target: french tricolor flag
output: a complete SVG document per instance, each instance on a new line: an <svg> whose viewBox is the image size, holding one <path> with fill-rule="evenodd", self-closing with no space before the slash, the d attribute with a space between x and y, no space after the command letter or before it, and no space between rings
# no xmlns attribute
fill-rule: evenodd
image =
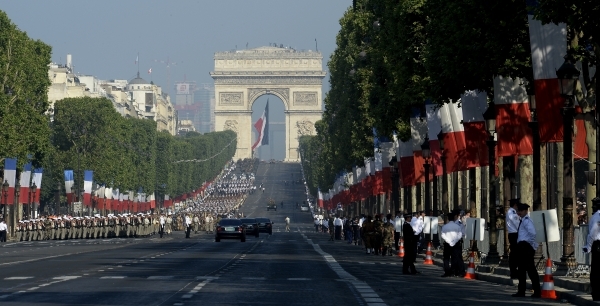
<svg viewBox="0 0 600 306"><path fill-rule="evenodd" d="M150 207L151 208L155 208L156 204L155 206L155 196L153 192L148 198L150 199L148 199Z"/></svg>
<svg viewBox="0 0 600 306"><path fill-rule="evenodd" d="M489 154L486 141L489 137L485 126L485 122L483 115L487 108L487 93L484 91L467 91L461 95L461 106L463 118L463 124L465 132L466 144L466 159L468 168L484 166L488 165Z"/></svg>
<svg viewBox="0 0 600 306"><path fill-rule="evenodd" d="M119 200L120 202L119 195L119 189L117 188L111 190L112 192L112 209L118 211L119 207Z"/></svg>
<svg viewBox="0 0 600 306"><path fill-rule="evenodd" d="M562 115L561 111L564 104L564 99L560 94L559 84L556 73L559 67L563 64L565 55L567 54L567 27L565 23L556 24L552 23L544 24L539 20L534 19L533 12L529 12L528 18L532 64L536 100L537 112L544 115L538 117L540 137L542 142L562 142L563 138L563 132ZM537 6L537 1L527 0L528 6Z"/></svg>
<svg viewBox="0 0 600 306"><path fill-rule="evenodd" d="M323 195L320 190L320 187L318 190L318 207L323 207Z"/></svg>
<svg viewBox="0 0 600 306"><path fill-rule="evenodd" d="M123 193L119 193L119 195L118 206L117 211L122 212L124 207L124 195Z"/></svg>
<svg viewBox="0 0 600 306"><path fill-rule="evenodd" d="M172 204L172 202L169 195L167 194L165 194L164 197L164 207L170 207Z"/></svg>
<svg viewBox="0 0 600 306"><path fill-rule="evenodd" d="M64 171L65 183L65 190L68 204L74 203L73 202L73 193L72 189L74 182L73 170L66 170Z"/></svg>
<svg viewBox="0 0 600 306"><path fill-rule="evenodd" d="M27 163L26 165L25 163L23 170L20 175L20 188L19 203L22 204L29 204L29 201L34 199L30 199L30 195L29 193L30 189L31 175L31 167L32 169L31 163Z"/></svg>
<svg viewBox="0 0 600 306"><path fill-rule="evenodd" d="M427 131L429 139L431 160L430 159L431 169L432 175L437 176L442 175L443 171L441 163L441 151L438 136L441 132L441 115L440 106L433 104L430 100L426 101L427 125Z"/></svg>
<svg viewBox="0 0 600 306"><path fill-rule="evenodd" d="M93 182L93 171L91 170L85 170L84 173L84 190L83 201L83 205L90 206L91 204L91 198Z"/></svg>
<svg viewBox="0 0 600 306"><path fill-rule="evenodd" d="M112 188L105 187L105 209L110 210L112 209L112 205L111 207L112 201Z"/></svg>
<svg viewBox="0 0 600 306"><path fill-rule="evenodd" d="M502 157L524 155L530 155L533 153L532 139L532 132L528 125L530 118L530 113L527 94L525 88L521 85L525 82L519 78L513 79L509 77L496 76L494 79L494 100L497 113L497 124L498 143L497 147L498 156ZM563 125L554 122L553 125ZM540 134L541 132L541 123L540 121ZM538 108L538 112L542 110Z"/></svg>
<svg viewBox="0 0 600 306"><path fill-rule="evenodd" d="M268 114L269 110L268 106L269 102L268 100L264 111L261 117L257 121L254 125L254 126L258 132L259 133L256 142L253 144L252 149L253 151L258 147L262 145L268 145Z"/></svg>
<svg viewBox="0 0 600 306"><path fill-rule="evenodd" d="M32 183L36 184L37 189L36 189L33 201L34 203L38 203L40 202L41 188L42 184L42 180L43 168L38 168L33 170Z"/></svg>
<svg viewBox="0 0 600 306"><path fill-rule="evenodd" d="M4 168L4 179L8 184L8 194L3 194L2 199L2 203L10 205L14 204L15 185L16 179L16 168L17 160L10 158L6 158Z"/></svg>

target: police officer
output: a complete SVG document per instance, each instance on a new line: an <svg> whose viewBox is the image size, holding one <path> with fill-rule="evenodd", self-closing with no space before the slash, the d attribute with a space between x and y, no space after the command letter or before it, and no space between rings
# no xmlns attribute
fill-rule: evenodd
<svg viewBox="0 0 600 306"><path fill-rule="evenodd" d="M186 237L184 238L190 238L191 225L192 221L189 215L190 214L186 214L185 219L186 233Z"/></svg>
<svg viewBox="0 0 600 306"><path fill-rule="evenodd" d="M443 241L443 255L444 273L441 277L449 277L455 275L459 275L462 271L457 271L460 267L456 265L455 254L455 250L460 241L462 237L462 232L460 226L454 222L456 215L451 212L447 214L448 222L442 227L441 232L441 237Z"/></svg>
<svg viewBox="0 0 600 306"><path fill-rule="evenodd" d="M586 253L592 252L591 257L590 280L591 292L593 301L600 301L600 230L600 198L596 197L592 201L594 213L589 221L589 233L588 233L586 246L583 248L583 252Z"/></svg>
<svg viewBox="0 0 600 306"><path fill-rule="evenodd" d="M403 261L403 265L402 269L404 274L418 274L414 264L416 260L416 244L415 240L417 236L413 234L414 232L413 228L410 223L412 216L411 214L405 214L405 221L403 227L403 237L405 244L405 248L406 252Z"/></svg>
<svg viewBox="0 0 600 306"><path fill-rule="evenodd" d="M517 266L517 235L518 237L517 230L519 225L520 219L517 213L517 209L520 199L510 199L510 207L506 214L506 225L508 230L509 250L510 250L509 257L509 261L510 275L511 279L518 279Z"/></svg>
<svg viewBox="0 0 600 306"><path fill-rule="evenodd" d="M512 295L514 297L524 297L526 289L526 275L528 274L531 281L534 292L531 297L536 298L541 298L541 291L539 277L534 261L535 250L537 249L538 245L536 241L536 233L533 222L528 215L529 204L519 203L517 212L521 219L520 224L517 231L518 235L517 241L518 271L518 292Z"/></svg>

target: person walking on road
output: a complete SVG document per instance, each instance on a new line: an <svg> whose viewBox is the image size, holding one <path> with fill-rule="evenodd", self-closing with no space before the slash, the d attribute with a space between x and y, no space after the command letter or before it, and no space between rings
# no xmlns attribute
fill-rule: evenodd
<svg viewBox="0 0 600 306"><path fill-rule="evenodd" d="M186 233L186 237L184 238L190 238L190 234L192 226L192 221L189 215L186 215L185 218L185 222L186 230L185 228Z"/></svg>
<svg viewBox="0 0 600 306"><path fill-rule="evenodd" d="M7 230L7 226L4 220L0 220L0 242L6 242Z"/></svg>
<svg viewBox="0 0 600 306"><path fill-rule="evenodd" d="M514 297L524 297L526 289L526 276L529 275L534 292L531 296L533 298L541 298L541 291L539 277L535 264L534 259L535 252L538 246L538 242L536 240L536 233L534 225L528 214L529 204L519 203L517 212L521 219L518 229L517 247L518 265L517 271L518 273L518 289L517 293L512 295Z"/></svg>
<svg viewBox="0 0 600 306"><path fill-rule="evenodd" d="M159 221L159 232L160 238L163 238L165 227L165 219L164 215L161 214Z"/></svg>
<svg viewBox="0 0 600 306"><path fill-rule="evenodd" d="M444 273L441 277L459 276L463 272L459 270L462 266L458 262L455 254L457 254L456 250L458 250L459 258L458 260L462 260L460 245L460 241L462 238L462 230L459 225L454 222L456 218L454 213L451 212L447 214L448 222L441 228L441 237L443 241L443 259Z"/></svg>
<svg viewBox="0 0 600 306"><path fill-rule="evenodd" d="M289 232L290 230L290 219L287 215L285 219L286 227L286 232Z"/></svg>
<svg viewBox="0 0 600 306"><path fill-rule="evenodd" d="M589 224L589 231L586 245L583 249L583 253L592 253L591 255L590 282L591 292L593 301L600 301L600 198L597 197L592 200L594 213L591 218Z"/></svg>

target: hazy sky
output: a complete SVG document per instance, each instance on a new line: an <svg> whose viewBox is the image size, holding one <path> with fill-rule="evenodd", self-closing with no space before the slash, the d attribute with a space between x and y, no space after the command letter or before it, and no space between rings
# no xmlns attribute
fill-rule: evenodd
<svg viewBox="0 0 600 306"><path fill-rule="evenodd" d="M293 47L298 50L315 48L315 38L318 43L318 50L323 53L323 69L327 71L326 63L336 46L335 38L340 28L339 21L343 14L352 4L351 0L217 0L210 1L123 0L84 1L64 0L41 1L20 0L1 2L0 7L17 26L32 38L39 39L53 47L52 61L65 64L67 54L72 54L75 73L95 76L101 79L133 79L138 70L135 60L139 52L139 69L142 77L166 89L168 80L167 63L170 62L170 86L176 81L188 80L200 83L214 83L208 73L214 69L213 52L235 49L254 48L275 43ZM254 103L253 121L260 117L268 97L272 102L270 108L271 122L283 122L283 104L276 96L263 96ZM285 133L276 131L277 127L270 127L276 144L275 151L266 146L259 151L261 157L283 159L284 153ZM323 97L329 86L327 76L323 83ZM174 90L164 90L172 94ZM152 75L147 73L151 67Z"/></svg>
<svg viewBox="0 0 600 306"><path fill-rule="evenodd" d="M335 37L340 28L339 21L346 9L352 5L352 0L215 0L211 1L121 0L86 1L60 0L44 1L20 0L16 1L2 1L0 7L19 28L35 39L39 39L53 47L53 62L64 63L67 53L72 54L75 71L82 74L93 75L101 79L133 79L138 71L134 63L138 52L142 77L165 88L167 84L167 65L159 61L171 61L171 86L175 81L190 80L200 83L212 83L209 73L214 67L213 52L245 48L248 42L249 49L274 43L301 49L315 49L315 38L324 57L324 66L335 47ZM152 76L146 73L152 67ZM324 85L326 91L328 85L325 80Z"/></svg>

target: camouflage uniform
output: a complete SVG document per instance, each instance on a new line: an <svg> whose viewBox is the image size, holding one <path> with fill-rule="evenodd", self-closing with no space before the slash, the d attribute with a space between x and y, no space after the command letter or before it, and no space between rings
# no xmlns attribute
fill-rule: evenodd
<svg viewBox="0 0 600 306"><path fill-rule="evenodd" d="M378 215L373 223L374 228L375 232L371 237L372 241L371 243L376 255L379 255L381 250L382 243L383 229L383 223Z"/></svg>
<svg viewBox="0 0 600 306"><path fill-rule="evenodd" d="M395 231L394 227L391 223L387 222L386 222L383 227L383 239L382 237L383 250L382 255L392 255L391 252L394 246L394 235Z"/></svg>

